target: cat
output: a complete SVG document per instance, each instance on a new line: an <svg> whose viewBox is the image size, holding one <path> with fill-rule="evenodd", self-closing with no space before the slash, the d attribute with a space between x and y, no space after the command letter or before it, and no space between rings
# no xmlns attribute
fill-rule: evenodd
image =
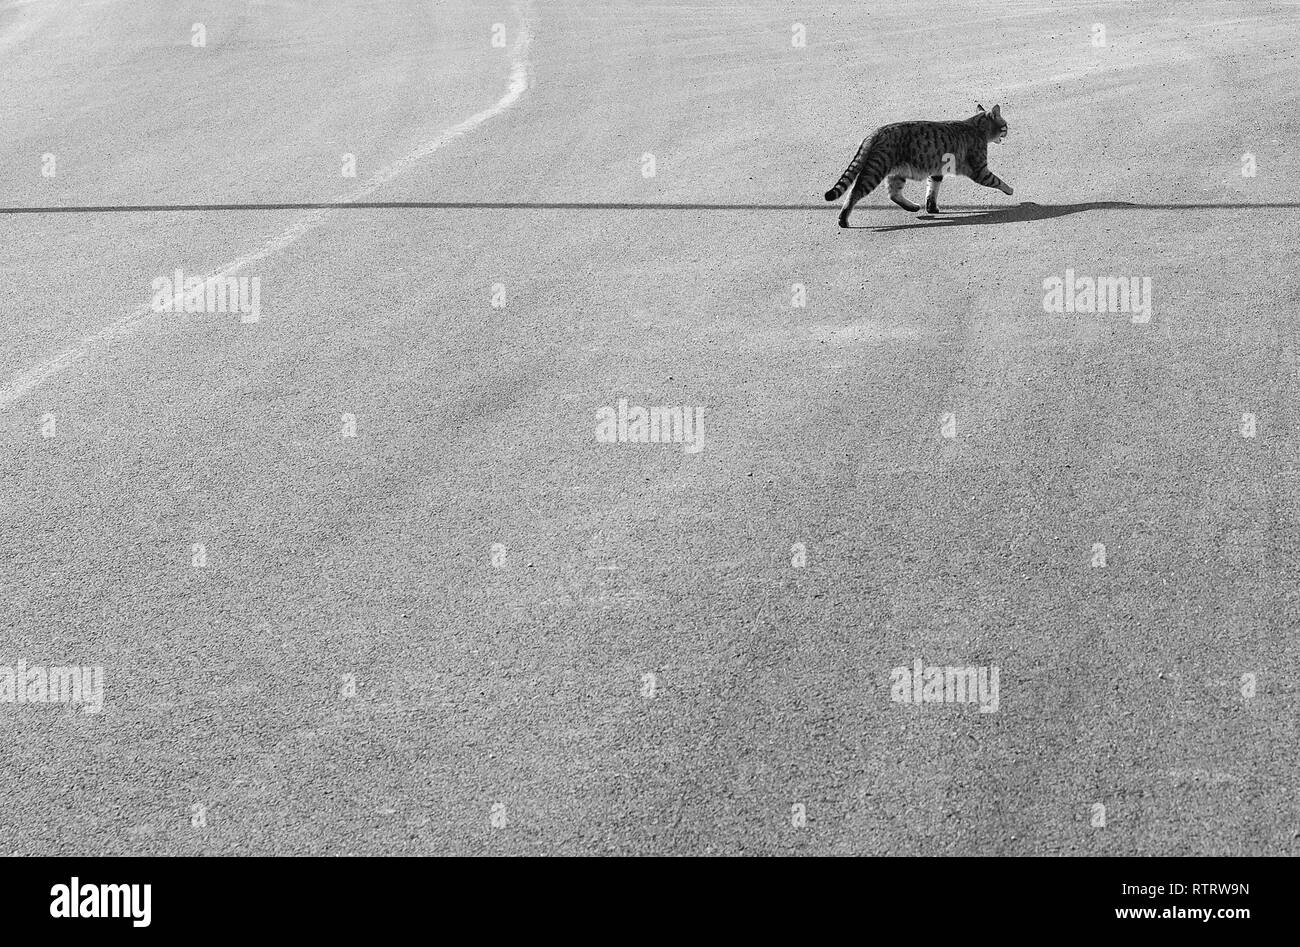
<svg viewBox="0 0 1300 947"><path fill-rule="evenodd" d="M850 164L834 187L825 194L826 201L834 201L853 183L839 216L839 227L848 227L848 218L855 204L888 176L890 200L909 211L915 212L921 209L901 194L906 180L928 179L926 211L931 214L939 213L937 202L940 186L946 174L961 174L984 186L998 189L1010 196L1015 191L988 169L987 146L990 141L1000 143L1007 137L1008 124L1002 117L999 104L987 112L977 103L978 113L962 121L914 121L885 125L864 140Z"/></svg>

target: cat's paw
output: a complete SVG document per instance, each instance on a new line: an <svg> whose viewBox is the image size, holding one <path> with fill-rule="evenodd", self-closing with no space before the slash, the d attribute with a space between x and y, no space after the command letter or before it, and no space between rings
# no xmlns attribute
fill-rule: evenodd
<svg viewBox="0 0 1300 947"><path fill-rule="evenodd" d="M941 212L934 202L927 202L925 209L926 213L933 215L937 215Z"/></svg>
<svg viewBox="0 0 1300 947"><path fill-rule="evenodd" d="M847 218L843 217L838 217L838 226L842 228L848 228L849 226Z"/></svg>
<svg viewBox="0 0 1300 947"><path fill-rule="evenodd" d="M1014 188L1008 184L1004 183L1000 190L1007 195L1010 196L1014 194Z"/></svg>

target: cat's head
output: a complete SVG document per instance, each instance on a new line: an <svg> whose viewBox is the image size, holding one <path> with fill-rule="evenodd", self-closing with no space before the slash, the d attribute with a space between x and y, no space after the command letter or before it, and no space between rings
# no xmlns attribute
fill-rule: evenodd
<svg viewBox="0 0 1300 947"><path fill-rule="evenodd" d="M977 103L978 112L968 120L978 125L983 132L986 140L1000 144L1006 138L1008 131L1008 124L1003 118L1000 111L1000 105L995 105L991 111L985 111L982 105Z"/></svg>

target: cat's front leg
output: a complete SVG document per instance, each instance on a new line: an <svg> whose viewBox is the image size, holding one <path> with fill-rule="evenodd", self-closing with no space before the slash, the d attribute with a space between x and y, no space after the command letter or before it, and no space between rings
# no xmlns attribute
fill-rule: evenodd
<svg viewBox="0 0 1300 947"><path fill-rule="evenodd" d="M999 178L988 169L986 164L973 169L971 177L977 183L987 187L997 189L1010 196L1014 193L1014 189Z"/></svg>

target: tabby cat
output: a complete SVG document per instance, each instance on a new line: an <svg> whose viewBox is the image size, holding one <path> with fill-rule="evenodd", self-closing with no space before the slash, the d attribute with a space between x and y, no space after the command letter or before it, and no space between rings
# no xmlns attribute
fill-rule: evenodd
<svg viewBox="0 0 1300 947"><path fill-rule="evenodd" d="M906 180L928 179L926 210L933 215L939 213L937 202L940 185L945 174L962 174L984 186L998 189L1011 196L1013 189L990 171L987 164L987 145L990 141L1001 143L1007 135L1008 125L1001 115L999 104L987 112L977 103L978 113L963 121L914 121L885 125L864 140L850 164L834 187L824 195L827 201L834 201L853 183L839 216L839 227L847 227L849 215L856 203L888 176L890 200L913 213L921 208L901 195Z"/></svg>

